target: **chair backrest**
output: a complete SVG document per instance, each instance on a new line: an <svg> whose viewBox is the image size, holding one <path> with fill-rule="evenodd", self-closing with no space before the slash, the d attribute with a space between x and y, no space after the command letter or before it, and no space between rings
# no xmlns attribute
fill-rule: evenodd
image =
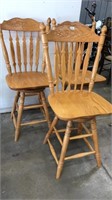
<svg viewBox="0 0 112 200"><path fill-rule="evenodd" d="M79 82L80 84L80 89L83 90L89 61L90 59L91 51L93 42L98 43L98 45L96 57L93 64L92 73L89 85L88 86L89 91L91 91L94 85L94 82L97 70L101 52L104 43L105 37L106 28L105 25L102 29L102 32L100 36L96 35L90 28L78 22L76 22L72 25L67 25L56 26L54 30L49 31L47 35L44 24L41 24L42 36L42 41L44 49L45 56L48 73L49 84L51 95L52 93L60 91L60 90L64 92L66 83L67 83L68 87L66 88L71 91L71 85L73 85L73 79L74 81L74 88L72 87L73 90L79 89ZM77 52L75 55L75 67L74 64L74 51L75 47ZM84 46L86 44L87 47L84 53ZM82 58L83 60L83 66L82 63ZM54 78L55 80L55 86L54 83ZM52 45L49 43L53 43ZM53 56L54 54L54 58L53 60ZM79 75L81 72L81 76Z"/></svg>
<svg viewBox="0 0 112 200"><path fill-rule="evenodd" d="M40 22L37 21L30 18L24 18L26 19L18 18L13 18L11 19L6 21L2 21L4 22L0 24L0 38L4 57L7 69L9 74L20 72L35 71L43 71L45 70L45 66L44 57L42 54L40 38Z"/></svg>
<svg viewBox="0 0 112 200"><path fill-rule="evenodd" d="M68 21L64 21L60 23L57 24L56 19L54 18L51 20L49 17L49 26L52 27L50 28L54 30L56 27L56 26L60 26L67 25L74 26L76 22L75 20L74 22ZM96 25L96 24L95 20L92 24L92 27L91 29L94 33Z"/></svg>
<svg viewBox="0 0 112 200"><path fill-rule="evenodd" d="M53 31L54 29L55 31L56 26L62 26L66 25L71 26L75 26L76 22L75 20L74 22L68 21L64 21L58 24L57 23L55 18L54 18L50 21L49 25ZM76 56L78 47L78 43L75 43L75 46L73 54L74 54L74 61L73 65L75 66ZM93 32L95 32L96 23L95 20L92 24L92 28L90 30ZM86 46L86 43L83 47L85 50L87 45ZM83 56L81 61L82 63L83 61ZM91 47L93 44L94 43L91 43ZM67 57L67 53L66 51L66 55Z"/></svg>

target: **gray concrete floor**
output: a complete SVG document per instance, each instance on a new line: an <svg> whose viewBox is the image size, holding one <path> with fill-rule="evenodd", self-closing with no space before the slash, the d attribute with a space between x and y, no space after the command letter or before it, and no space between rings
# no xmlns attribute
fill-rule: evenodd
<svg viewBox="0 0 112 200"><path fill-rule="evenodd" d="M112 198L112 142L111 121L110 116L102 117L97 117L97 123L99 140L99 144L102 160L102 166L98 169L94 156L90 156L65 162L62 175L60 179L58 180L55 179L56 167L55 161L51 155L47 144L45 145L42 144L43 140L48 128L46 123L38 125L32 126L27 126L22 128L21 133L21 137L17 143L14 142L14 129L13 124L10 118L10 113L6 113L1 115L1 128L2 132L1 137L1 199L8 199L12 200L15 199L25 200L30 199L47 199L51 200L56 199L79 199L90 200L94 199L111 200ZM101 84L97 84L94 90L103 96L110 101L111 87L105 83ZM25 111L23 118L27 119L32 116L33 118L37 117L41 117L41 114L32 110L27 113ZM77 151L84 147L83 142L76 141L71 145L75 147L69 150L71 151L75 150ZM52 111L50 110L51 117L53 117ZM65 125L61 122L59 126Z"/></svg>

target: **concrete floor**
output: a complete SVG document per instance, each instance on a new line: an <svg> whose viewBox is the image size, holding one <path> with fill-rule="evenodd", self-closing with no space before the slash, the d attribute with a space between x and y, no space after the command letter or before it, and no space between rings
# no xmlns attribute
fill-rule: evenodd
<svg viewBox="0 0 112 200"><path fill-rule="evenodd" d="M102 160L102 165L100 169L97 168L96 161L93 156L67 161L65 163L62 175L60 179L58 180L55 179L56 165L54 160L51 155L47 144L45 145L42 144L45 135L48 129L47 124L43 124L32 126L27 126L22 128L21 133L21 137L17 143L14 142L14 128L12 122L10 118L10 113L6 113L1 115L1 131L2 129L1 139L1 199L19 200L50 199L48 200L59 199L79 199L88 200L99 199L103 200L112 199L112 134L110 125L111 121L110 116L102 117L97 117L97 123L99 140L99 144ZM95 90L103 96L110 101L110 85L106 85L106 83L98 84ZM38 112L31 111L27 114L25 111L23 119L27 119L32 115L33 118L37 116L41 117L41 114ZM76 151L81 148L84 148L82 142L76 141L78 142L73 143ZM53 116L51 109L50 111L51 118ZM60 126L64 125L61 121Z"/></svg>

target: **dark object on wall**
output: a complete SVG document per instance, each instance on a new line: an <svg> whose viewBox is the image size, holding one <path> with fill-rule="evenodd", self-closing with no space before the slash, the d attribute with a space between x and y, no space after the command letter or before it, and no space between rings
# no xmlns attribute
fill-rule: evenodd
<svg viewBox="0 0 112 200"><path fill-rule="evenodd" d="M80 17L80 22L84 23L85 24L91 23L91 19L88 16L88 14L86 10L85 11L85 7L90 8L91 8L91 6L92 2L96 2L97 6L96 7L95 14L96 12L95 17L96 15L96 21L98 20L102 20L110 16L112 16L112 10L111 12L112 5L112 1L110 0L98 0L94 1L94 0L93 1L89 0L82 0L82 3Z"/></svg>

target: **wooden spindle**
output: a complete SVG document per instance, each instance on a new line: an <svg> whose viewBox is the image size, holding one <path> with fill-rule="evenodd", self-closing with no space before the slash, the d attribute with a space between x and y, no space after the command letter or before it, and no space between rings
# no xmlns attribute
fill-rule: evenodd
<svg viewBox="0 0 112 200"><path fill-rule="evenodd" d="M16 68L15 55L14 46L13 41L10 30L9 33L9 37L10 45L10 49L12 60L12 64L14 68L14 72L16 73Z"/></svg>
<svg viewBox="0 0 112 200"><path fill-rule="evenodd" d="M62 47L61 56L61 70L62 84L62 88L63 92L64 90L65 86L64 88L65 84L65 80L66 70L65 55L65 43L62 43Z"/></svg>
<svg viewBox="0 0 112 200"><path fill-rule="evenodd" d="M33 60L33 41L32 32L30 35L30 43L29 47L30 57L30 69L32 72Z"/></svg>
<svg viewBox="0 0 112 200"><path fill-rule="evenodd" d="M36 52L35 59L36 71L38 71L39 58L40 48L40 39L39 32L36 40L36 50L35 54Z"/></svg>
<svg viewBox="0 0 112 200"><path fill-rule="evenodd" d="M20 73L21 71L21 56L20 47L20 43L19 39L18 32L16 32L16 47L17 57L19 69Z"/></svg>
<svg viewBox="0 0 112 200"><path fill-rule="evenodd" d="M84 43L85 45L84 41L81 45L81 65L83 61L84 51Z"/></svg>
<svg viewBox="0 0 112 200"><path fill-rule="evenodd" d="M82 56L81 53L81 43L79 43L79 47L78 48L76 60L75 66L75 70L74 77L75 75L74 80L74 85L75 83L74 87L75 91L77 89L78 79L80 71L81 61Z"/></svg>
<svg viewBox="0 0 112 200"><path fill-rule="evenodd" d="M66 68L67 70L68 60L68 44L69 43L65 42L65 60Z"/></svg>
<svg viewBox="0 0 112 200"><path fill-rule="evenodd" d="M74 54L74 58L73 69L75 68L76 56L77 58L78 45L79 45L77 41L75 44Z"/></svg>
<svg viewBox="0 0 112 200"><path fill-rule="evenodd" d="M82 72L82 76L81 81L82 79L81 84L81 89L82 91L85 79L88 66L91 52L93 43L88 43L88 47L87 48L85 57L83 61L83 67Z"/></svg>
<svg viewBox="0 0 112 200"><path fill-rule="evenodd" d="M60 74L61 72L61 52L60 47L58 41L57 44L56 43L57 47L58 60L58 67Z"/></svg>
<svg viewBox="0 0 112 200"><path fill-rule="evenodd" d="M68 64L68 89L70 89L71 82L73 70L72 64L73 66L73 45L71 42L69 51Z"/></svg>
<svg viewBox="0 0 112 200"><path fill-rule="evenodd" d="M55 46L54 59L54 68L55 72L56 86L56 90L58 91L59 78L59 74L58 63L58 49L57 44L55 41Z"/></svg>
<svg viewBox="0 0 112 200"><path fill-rule="evenodd" d="M27 48L26 39L25 32L23 32L23 62L25 67L25 71L27 71Z"/></svg>

